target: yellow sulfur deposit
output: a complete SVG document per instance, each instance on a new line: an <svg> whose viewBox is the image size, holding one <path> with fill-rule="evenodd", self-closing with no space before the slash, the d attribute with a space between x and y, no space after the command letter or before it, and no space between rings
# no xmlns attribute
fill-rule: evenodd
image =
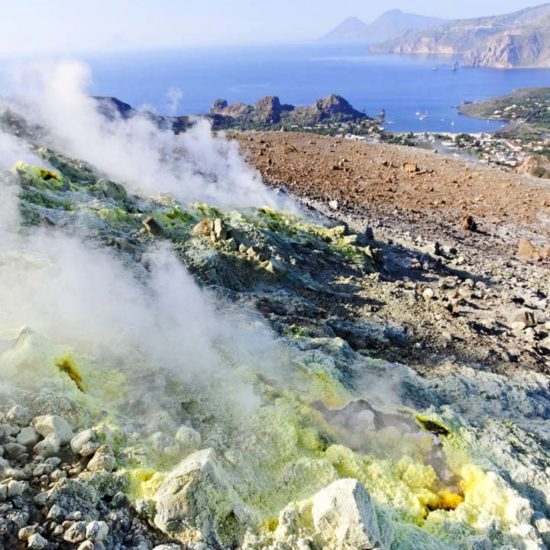
<svg viewBox="0 0 550 550"><path fill-rule="evenodd" d="M77 388L82 392L84 392L84 388L82 378L79 372L75 363L71 358L67 357L60 357L54 362L60 371L68 375L70 379L74 382Z"/></svg>
<svg viewBox="0 0 550 550"><path fill-rule="evenodd" d="M464 497L457 493L451 491L447 489L442 489L444 490L439 491L437 495L439 499L436 508L448 511L456 509L464 501Z"/></svg>
<svg viewBox="0 0 550 550"><path fill-rule="evenodd" d="M151 469L147 469L135 468L126 471L129 481L129 493L132 498L139 499L153 499L159 487L165 479L166 475Z"/></svg>

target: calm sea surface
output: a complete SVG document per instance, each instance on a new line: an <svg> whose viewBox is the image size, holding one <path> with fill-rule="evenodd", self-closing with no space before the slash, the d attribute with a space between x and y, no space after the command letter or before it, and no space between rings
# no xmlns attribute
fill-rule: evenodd
<svg viewBox="0 0 550 550"><path fill-rule="evenodd" d="M521 87L550 86L550 70L533 69L509 70L461 68L453 73L453 59L445 58L380 55L369 55L362 45L298 45L250 47L203 48L104 56L88 56L84 58L92 67L94 78L93 94L115 96L135 106L149 105L160 113L173 113L174 88L181 90L181 101L177 108L177 114L194 114L207 112L216 98L250 103L265 95L278 95L282 102L298 105L308 104L331 93L342 95L356 108L374 116L382 109L386 109L389 131L457 131L475 132L496 129L495 123L474 120L458 115L456 108L462 101L483 99L506 93Z"/></svg>

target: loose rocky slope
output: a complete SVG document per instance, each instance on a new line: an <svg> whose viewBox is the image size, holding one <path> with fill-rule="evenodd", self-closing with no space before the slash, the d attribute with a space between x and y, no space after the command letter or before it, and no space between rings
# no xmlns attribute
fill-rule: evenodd
<svg viewBox="0 0 550 550"><path fill-rule="evenodd" d="M81 237L87 254L86 294L94 292L99 267L115 262L111 301L138 303L130 316L116 317L111 331L121 336L111 348L81 330L81 347L69 346L56 331L40 325L21 328L5 317L1 350L0 425L0 541L5 547L102 549L106 548L273 549L389 549L544 548L550 537L548 349L549 278L543 252L536 265L505 255L521 230L542 249L547 235L545 189L525 187L499 174L491 181L522 194L516 206L494 203L490 222L482 215L493 200L474 200L483 179L455 162L446 168L464 188L465 213L478 204L473 221L455 230L462 213L445 213L454 225L434 239L442 209L402 207L417 219L401 216L384 192L368 212L349 180L365 177L345 143L297 134L240 136L271 184L285 183L297 196L342 219L330 221L316 212L288 213L269 208L231 208L178 201L171 196L135 195L96 168L49 147L44 133L10 115L3 119L6 128L28 139L38 165L18 162L2 181L17 193L19 234L42 245L1 252L0 273L4 301L27 278L39 276L52 291L75 254L53 256L45 245ZM410 150L380 147L378 164L366 162L374 180L386 185L375 171L391 169L398 185L418 183L422 190L432 175L427 156L399 162ZM128 344L123 335L139 331L141 322L160 339L160 345ZM199 294L180 295L194 280L202 286ZM141 300L146 305L147 319L139 319ZM454 196L438 190L447 202Z"/></svg>

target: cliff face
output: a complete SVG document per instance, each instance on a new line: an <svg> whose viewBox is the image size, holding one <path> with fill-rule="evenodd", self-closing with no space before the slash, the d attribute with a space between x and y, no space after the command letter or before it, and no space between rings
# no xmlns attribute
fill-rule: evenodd
<svg viewBox="0 0 550 550"><path fill-rule="evenodd" d="M550 67L550 3L534 8L529 8L508 15L456 21L427 30L411 32L393 40L374 46L370 50L381 53L453 55L462 56L466 65L504 68L523 67Z"/></svg>

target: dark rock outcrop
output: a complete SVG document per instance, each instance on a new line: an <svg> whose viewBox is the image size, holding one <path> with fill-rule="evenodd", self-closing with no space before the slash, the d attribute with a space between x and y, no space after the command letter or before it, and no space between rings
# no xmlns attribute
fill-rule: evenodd
<svg viewBox="0 0 550 550"><path fill-rule="evenodd" d="M325 98L317 100L310 106L295 106L281 103L278 97L274 96L263 97L252 105L246 105L242 103L229 104L224 100L216 100L207 116L212 120L214 128L270 129L279 128L285 126L314 126L321 123L342 122L350 122L368 119L367 115L353 108L351 104L341 96L333 94Z"/></svg>

